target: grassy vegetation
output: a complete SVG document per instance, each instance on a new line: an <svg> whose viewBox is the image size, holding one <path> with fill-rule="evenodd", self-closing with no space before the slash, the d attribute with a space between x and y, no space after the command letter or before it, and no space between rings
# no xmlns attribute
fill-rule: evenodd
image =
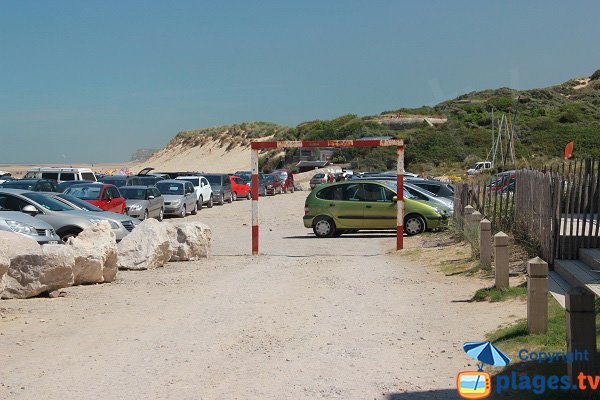
<svg viewBox="0 0 600 400"><path fill-rule="evenodd" d="M566 351L566 319L565 312L562 308L553 298L549 296L548 321L548 333L540 335L528 335L526 319L519 321L512 326L501 328L488 335L487 339L491 341L512 359L511 364L503 370L496 369L495 373L509 374L514 371L519 374L532 375L557 375L561 376L567 374L567 365L563 362L555 362L551 364L534 362L520 362L518 355L519 350L524 349L530 351L559 352ZM538 399L542 397L531 392L520 391L511 393L507 392L500 395L493 395L491 399L517 399L521 400ZM568 399L573 398L571 393L560 391L546 392L543 398L561 399ZM598 339L600 344L600 303L597 303L596 321Z"/></svg>
<svg viewBox="0 0 600 400"><path fill-rule="evenodd" d="M295 127L289 127L267 122L253 122L184 131L177 134L170 144L192 146L202 145L211 140L217 140L222 147L246 146L253 138L269 136L282 140L356 139L364 137L387 136L404 139L406 143L405 163L408 170L429 175L451 174L462 175L467 167L486 157L491 146L492 108L498 118L503 113L511 114L517 137L515 148L519 166L539 166L560 160L565 144L571 140L575 140L575 156L600 156L598 137L600 124L600 69L589 76L592 80L585 88L573 89L582 82L574 79L553 87L521 91L505 88L468 93L432 107L404 108L385 111L378 115L360 117L353 114L344 115L330 120L315 120L302 123ZM395 150L391 148L366 149L342 149L336 156L337 162L349 162L356 170L394 170L396 165ZM426 123L410 126L400 130L395 130L378 122L396 113L407 115L429 115L447 117L447 123L431 127ZM293 165L292 158L297 150L290 149L285 154L273 151L263 154L262 165L267 169L277 166Z"/></svg>
<svg viewBox="0 0 600 400"><path fill-rule="evenodd" d="M478 290L473 297L472 301L480 302L484 301L495 302L499 302L517 298L524 299L527 295L527 291L526 284L524 284L519 286L502 289L498 289L494 287L484 288Z"/></svg>

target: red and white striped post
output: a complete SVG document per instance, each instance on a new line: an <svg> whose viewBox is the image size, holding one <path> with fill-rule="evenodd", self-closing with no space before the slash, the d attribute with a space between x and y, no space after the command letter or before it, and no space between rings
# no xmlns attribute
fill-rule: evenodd
<svg viewBox="0 0 600 400"><path fill-rule="evenodd" d="M403 225L404 209L404 163L404 145L400 146L397 146L397 250L403 249L403 235L404 229Z"/></svg>
<svg viewBox="0 0 600 400"><path fill-rule="evenodd" d="M251 183L252 209L252 255L258 255L259 247L259 217L258 212L259 190L258 163L258 149L251 149L251 170L252 174Z"/></svg>
<svg viewBox="0 0 600 400"><path fill-rule="evenodd" d="M404 145L403 140L397 139L367 139L363 140L352 140L288 141L277 141L251 142L252 193L252 255L258 255L259 251L259 227L258 204L259 195L258 164L258 150L263 149L286 148L308 148L331 147L385 147L396 146L397 150L397 232L397 250L403 249L403 240L404 198L403 194L404 190Z"/></svg>

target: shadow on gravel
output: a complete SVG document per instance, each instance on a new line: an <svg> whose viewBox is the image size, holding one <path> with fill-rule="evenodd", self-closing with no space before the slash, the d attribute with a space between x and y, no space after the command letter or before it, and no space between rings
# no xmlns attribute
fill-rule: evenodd
<svg viewBox="0 0 600 400"><path fill-rule="evenodd" d="M417 392L395 393L391 393L385 396L385 400L427 400L448 399L452 400L456 399L460 399L457 390L434 390L432 391Z"/></svg>

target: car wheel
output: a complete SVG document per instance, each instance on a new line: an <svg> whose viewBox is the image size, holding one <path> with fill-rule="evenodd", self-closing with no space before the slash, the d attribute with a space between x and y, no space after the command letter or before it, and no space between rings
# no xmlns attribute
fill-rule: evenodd
<svg viewBox="0 0 600 400"><path fill-rule="evenodd" d="M164 217L164 208L161 207L157 220L160 221L162 221Z"/></svg>
<svg viewBox="0 0 600 400"><path fill-rule="evenodd" d="M231 197L232 201L237 201L237 194L236 192L232 192L232 193Z"/></svg>
<svg viewBox="0 0 600 400"><path fill-rule="evenodd" d="M334 236L335 230L335 224L331 218L324 216L316 217L313 223L313 231L317 237L324 238L329 238Z"/></svg>
<svg viewBox="0 0 600 400"><path fill-rule="evenodd" d="M405 218L404 224L404 230L408 236L411 236L419 234L425 231L426 227L424 219L418 215L410 215Z"/></svg>
<svg viewBox="0 0 600 400"><path fill-rule="evenodd" d="M252 196L251 192L250 190L247 194L246 198L247 200L251 200Z"/></svg>
<svg viewBox="0 0 600 400"><path fill-rule="evenodd" d="M224 193L221 196L221 200L217 203L222 206L222 204L223 206L225 202Z"/></svg>
<svg viewBox="0 0 600 400"><path fill-rule="evenodd" d="M191 215L196 215L198 210L198 203L196 203L198 202L194 203L194 207L191 212Z"/></svg>
<svg viewBox="0 0 600 400"><path fill-rule="evenodd" d="M148 219L149 213L148 215L148 210L145 210L143 215L143 219L141 220L145 220Z"/></svg>
<svg viewBox="0 0 600 400"><path fill-rule="evenodd" d="M203 205L203 198L201 195L197 203L197 209L200 210L202 209Z"/></svg>
<svg viewBox="0 0 600 400"><path fill-rule="evenodd" d="M187 206L183 205L179 214L180 219L185 217L187 213L186 207Z"/></svg>
<svg viewBox="0 0 600 400"><path fill-rule="evenodd" d="M208 208L212 208L214 204L213 201L213 197L211 193L209 201L207 205Z"/></svg>
<svg viewBox="0 0 600 400"><path fill-rule="evenodd" d="M234 192L230 193L229 200L228 198L228 203L232 203L233 199L233 193Z"/></svg>
<svg viewBox="0 0 600 400"><path fill-rule="evenodd" d="M287 194L288 190L287 191L287 186L285 186L284 188L283 186L282 192Z"/></svg>
<svg viewBox="0 0 600 400"><path fill-rule="evenodd" d="M293 184L290 188L290 193L294 193L294 186Z"/></svg>

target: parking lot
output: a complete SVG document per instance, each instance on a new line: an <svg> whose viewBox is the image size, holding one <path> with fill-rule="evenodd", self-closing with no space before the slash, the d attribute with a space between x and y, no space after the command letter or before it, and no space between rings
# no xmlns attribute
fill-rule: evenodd
<svg viewBox="0 0 600 400"><path fill-rule="evenodd" d="M377 399L408 391L410 398L449 398L445 395L420 394L421 388L449 390L457 371L464 369L469 361L461 352L463 341L483 337L484 333L513 318L514 310L503 305L464 303L481 284L461 277L447 277L431 268L390 252L396 243L393 235L367 238L359 234L319 240L302 226L303 204L307 191L261 199L261 251L270 255L250 257L250 200L201 210L198 215L185 217L204 221L213 227L213 255L207 260L169 264L164 268L138 272L121 270L114 284L65 288L65 298L3 301L2 306L0 364L7 373L0 380L0 398L23 399L47 398L164 399L271 399L294 398ZM465 327L464 313L475 315L472 326Z"/></svg>

